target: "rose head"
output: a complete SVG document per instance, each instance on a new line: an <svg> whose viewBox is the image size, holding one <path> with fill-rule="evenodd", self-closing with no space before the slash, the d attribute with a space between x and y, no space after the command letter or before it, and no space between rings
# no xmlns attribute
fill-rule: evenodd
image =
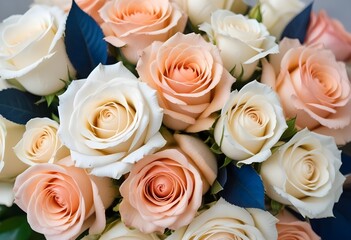
<svg viewBox="0 0 351 240"><path fill-rule="evenodd" d="M3 21L0 25L0 77L4 79L15 79L28 91L37 95L48 95L58 91L66 85L61 79L68 80L68 73L73 74L75 73L66 53L63 36L65 30L66 16L63 11L56 7L49 7L41 5L36 5L31 8L23 15L13 15Z"/></svg>
<svg viewBox="0 0 351 240"><path fill-rule="evenodd" d="M321 11L317 14L312 12L311 15L311 21L309 27L307 31L305 40L305 44L309 44L322 43L326 48L331 49L335 56L338 61L347 61L351 60L351 33L347 32L342 23L335 19L329 17L325 11Z"/></svg>
<svg viewBox="0 0 351 240"><path fill-rule="evenodd" d="M129 227L134 227L145 233L159 232L162 233L167 228L175 230L190 223L196 214L198 209L201 205L202 200L202 196L209 188L217 177L217 169L216 158L210 150L203 142L196 138L188 135L181 135L177 134L173 137L178 144L177 146L169 147L161 151L145 157L134 165L128 177L122 184L120 188L120 192L123 198L119 208L123 222Z"/></svg>
<svg viewBox="0 0 351 240"><path fill-rule="evenodd" d="M90 234L96 234L102 232L105 226L106 221L105 216L105 209L112 203L116 192L113 188L111 179L107 178L98 178L90 175L83 169L74 167L70 157L58 161L58 164L51 164L45 163L32 166L17 177L14 188L15 198L15 202L21 209L27 213L27 219L32 229L45 235L46 239L73 239L89 227Z"/></svg>
<svg viewBox="0 0 351 240"><path fill-rule="evenodd" d="M76 166L90 169L91 173L98 176L107 176L118 179L130 170L131 166L145 155L153 152L164 145L165 141L159 132L163 114L158 104L155 91L140 81L120 63L107 66L100 65L85 79L72 81L66 92L59 97L60 103L58 108L60 117L60 125L58 133L63 143L71 150L72 158L75 162Z"/></svg>
<svg viewBox="0 0 351 240"><path fill-rule="evenodd" d="M278 240L284 240L288 239L297 240L319 240L321 239L313 230L311 226L308 222L304 221L302 221L298 219L286 210L281 211L276 217L278 218L279 222L276 224L278 232Z"/></svg>
<svg viewBox="0 0 351 240"><path fill-rule="evenodd" d="M177 32L183 32L187 20L187 16L173 0L114 0L112 1L107 1L100 11L100 15L103 20L101 26L106 37L105 40L116 47L122 47L121 50L124 56L132 63L136 63L139 57L139 52L155 41L165 41Z"/></svg>
<svg viewBox="0 0 351 240"><path fill-rule="evenodd" d="M288 24L298 13L302 11L306 4L303 1L299 0L279 1L281 0L260 0L260 5L262 17L262 22L267 28L270 33L274 36L279 39L283 31Z"/></svg>
<svg viewBox="0 0 351 240"><path fill-rule="evenodd" d="M13 148L21 138L25 130L23 125L16 124L4 118L0 115L0 197L0 203L10 207L13 203L14 198L12 189L15 178L29 166L25 164L19 159L18 159L13 150Z"/></svg>
<svg viewBox="0 0 351 240"><path fill-rule="evenodd" d="M267 195L271 198L286 205L292 205L301 214L310 218L320 218L333 216L332 210L335 202L337 202L342 192L342 186L345 178L339 171L341 164L341 155L332 137L322 135L303 129L298 132L286 143L277 149L272 156L262 163L260 172L265 188Z"/></svg>
<svg viewBox="0 0 351 240"><path fill-rule="evenodd" d="M234 78L223 68L218 49L210 43L206 42L200 35L194 34L187 34L177 33L164 43L160 42L154 42L147 48L143 52L137 64L137 68L141 81L145 82L154 89L157 90L157 94L160 105L164 110L164 116L163 123L168 127L175 130L184 130L190 132L196 132L209 129L214 121L215 117L214 112L220 110L229 96L232 83L234 83Z"/></svg>
<svg viewBox="0 0 351 240"><path fill-rule="evenodd" d="M61 142L57 134L57 131L59 127L58 123L48 118L33 118L26 123L26 130L23 135L22 139L18 142L14 148L17 157L23 162L29 165L32 165L42 163L52 163L69 155L69 151Z"/></svg>
<svg viewBox="0 0 351 240"><path fill-rule="evenodd" d="M349 114L351 110L351 86L349 81L344 63L336 61L334 54L329 50L324 48L320 45L303 46L296 40L289 39L285 38L280 44L280 54L270 56L270 64L263 60L263 72L261 81L271 86L279 95L284 111L285 116L288 118L296 117L296 124L298 128L302 128L307 127L309 130L334 137L338 145L342 145L351 140L351 115Z"/></svg>
<svg viewBox="0 0 351 240"><path fill-rule="evenodd" d="M240 14L236 14L227 10L216 10L211 16L211 23L205 23L200 25L200 29L206 33L212 43L213 43L219 48L224 67L237 78L240 76L242 81L248 80L255 71L260 59L268 55L279 51L278 46L275 42L275 37L271 36L264 25L255 19L250 19L246 16Z"/></svg>
<svg viewBox="0 0 351 240"><path fill-rule="evenodd" d="M266 85L254 81L247 84L239 91L236 90L232 92L230 98L222 109L221 114L214 128L214 138L217 144L225 155L232 159L245 164L250 164L254 162L261 162L267 159L271 154L271 149L279 140L287 126L278 97L274 91Z"/></svg>
<svg viewBox="0 0 351 240"><path fill-rule="evenodd" d="M258 209L250 208L252 209L245 209L231 204L227 202L222 198L209 208L209 209L202 212L187 226L177 230L168 237L167 240L178 240L201 239L270 239L277 239L277 231L275 225L277 221L269 212Z"/></svg>

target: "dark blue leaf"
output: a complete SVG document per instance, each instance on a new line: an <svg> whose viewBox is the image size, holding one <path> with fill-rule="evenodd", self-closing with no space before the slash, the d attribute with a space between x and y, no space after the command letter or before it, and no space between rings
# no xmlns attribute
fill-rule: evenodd
<svg viewBox="0 0 351 240"><path fill-rule="evenodd" d="M345 175L350 174L351 172L351 155L350 150L346 149L343 149L341 156L342 164L340 170L341 173ZM349 148L350 148L350 146L346 146Z"/></svg>
<svg viewBox="0 0 351 240"><path fill-rule="evenodd" d="M306 34L310 21L310 17L312 9L313 1L305 8L305 9L296 16L290 22L285 28L281 36L281 40L285 37L291 38L295 38L299 39L300 42L303 43L305 38Z"/></svg>
<svg viewBox="0 0 351 240"><path fill-rule="evenodd" d="M256 208L265 209L264 198L264 189L262 181L258 173L254 170L252 166L244 165L240 168L236 167L233 163L226 166L226 171L220 170L220 174L218 181L222 184L223 190L219 194L227 201L235 205L246 208ZM224 173L227 176L223 176Z"/></svg>
<svg viewBox="0 0 351 240"><path fill-rule="evenodd" d="M314 231L324 240L347 239L351 239L351 189L344 189L344 191L340 198L338 203L335 204L333 212L335 217L324 218L320 219L310 219L310 222Z"/></svg>
<svg viewBox="0 0 351 240"><path fill-rule="evenodd" d="M104 35L99 25L95 22L93 18L80 9L74 1L72 1L72 6L67 19L65 34L65 40L66 50L70 60L77 71L78 78L86 78L90 73L99 63L106 64L108 56L107 51L107 42L103 39Z"/></svg>
<svg viewBox="0 0 351 240"><path fill-rule="evenodd" d="M36 104L41 98L32 94L15 89L7 89L0 91L0 115L9 120L16 123L21 124L26 124L28 120L32 118L39 117L51 117L51 112L45 103Z"/></svg>

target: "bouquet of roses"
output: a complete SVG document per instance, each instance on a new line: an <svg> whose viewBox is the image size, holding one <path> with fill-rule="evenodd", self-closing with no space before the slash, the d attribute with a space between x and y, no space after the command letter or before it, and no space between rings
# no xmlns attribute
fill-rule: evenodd
<svg viewBox="0 0 351 240"><path fill-rule="evenodd" d="M222 1L208 0L78 0L74 1L35 0L26 13L8 17L0 25L0 239L165 239L169 240L208 239L349 239L351 233L344 230L351 226L350 185L351 160L346 144L351 141L351 75L348 64L351 59L351 36L337 20L331 18L323 11L316 13L312 11L312 4L297 0Z"/></svg>

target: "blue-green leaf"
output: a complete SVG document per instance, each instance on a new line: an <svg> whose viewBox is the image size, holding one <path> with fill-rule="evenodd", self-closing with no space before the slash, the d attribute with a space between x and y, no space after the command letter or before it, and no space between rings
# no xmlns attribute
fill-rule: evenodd
<svg viewBox="0 0 351 240"><path fill-rule="evenodd" d="M256 208L265 209L264 198L264 189L262 181L258 173L254 170L252 166L244 165L239 168L233 164L228 164L224 171L220 169L218 181L222 184L223 190L219 194L227 201L235 205L246 208Z"/></svg>
<svg viewBox="0 0 351 240"><path fill-rule="evenodd" d="M21 239L26 240L24 239L29 239L32 233L32 231L28 223L27 224L27 219L25 215L21 215L23 216L18 216L12 217L0 222L0 239L10 239L8 240L15 239Z"/></svg>
<svg viewBox="0 0 351 240"><path fill-rule="evenodd" d="M86 78L90 73L99 63L106 64L108 57L107 44L104 39L104 35L99 25L95 22L93 18L80 9L76 3L72 0L72 6L67 19L65 34L65 40L66 50L70 60L77 72L78 78Z"/></svg>
<svg viewBox="0 0 351 240"><path fill-rule="evenodd" d="M36 104L41 98L30 93L21 91L17 89L6 89L1 91L0 92L0 115L9 120L16 123L21 124L26 124L28 120L32 118L39 117L51 117L51 112L45 103Z"/></svg>

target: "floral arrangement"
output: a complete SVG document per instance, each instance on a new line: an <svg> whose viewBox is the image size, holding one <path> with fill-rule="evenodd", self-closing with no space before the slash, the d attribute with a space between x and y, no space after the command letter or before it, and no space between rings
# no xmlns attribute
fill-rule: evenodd
<svg viewBox="0 0 351 240"><path fill-rule="evenodd" d="M323 12L312 12L313 2L268 0L251 1L179 0L35 0L26 13L7 17L0 26L0 239L165 239L169 240L212 239L350 239L350 180L346 177L351 171L347 143L351 141L351 86L350 82L351 36L340 23Z"/></svg>

